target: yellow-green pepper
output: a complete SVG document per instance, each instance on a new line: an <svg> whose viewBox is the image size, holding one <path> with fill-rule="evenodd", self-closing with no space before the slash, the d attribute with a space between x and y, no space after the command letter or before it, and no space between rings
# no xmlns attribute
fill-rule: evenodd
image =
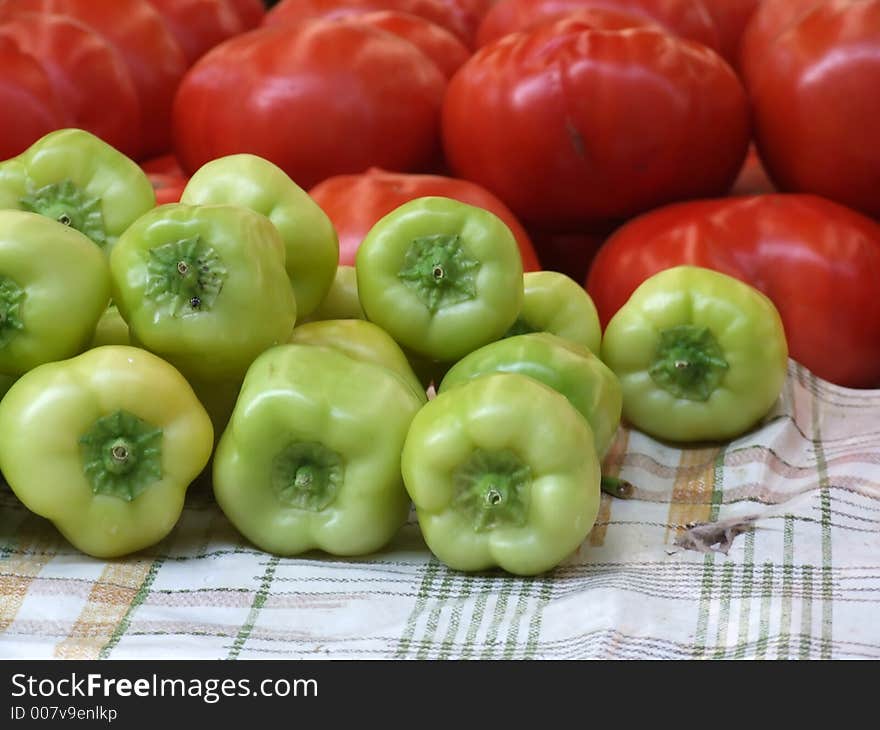
<svg viewBox="0 0 880 730"><path fill-rule="evenodd" d="M380 365L399 376L423 402L427 400L426 391L415 374L406 356L390 335L373 323L364 320L350 319L341 319L309 323L295 327L290 339L290 343L332 347L355 359Z"/></svg>
<svg viewBox="0 0 880 730"><path fill-rule="evenodd" d="M17 210L0 210L0 374L19 375L42 363L68 358L86 349L98 322L110 299L110 276L106 258L92 242L78 231L36 214Z"/></svg>
<svg viewBox="0 0 880 730"><path fill-rule="evenodd" d="M549 332L586 347L596 355L600 354L602 332L597 310L591 298L584 288L565 274L553 271L524 272L524 296L521 311L516 321L506 335L511 336L535 332Z"/></svg>
<svg viewBox="0 0 880 730"><path fill-rule="evenodd" d="M536 332L507 338L485 346L471 353L454 365L445 375L438 389L440 393L470 380L494 372L518 373L534 378L564 395L575 408L585 417L592 429L596 451L600 458L604 456L613 441L621 419L622 397L620 384L613 372L587 348L546 332Z"/></svg>
<svg viewBox="0 0 880 730"><path fill-rule="evenodd" d="M738 436L764 417L779 397L787 372L787 342L779 314L772 302L758 290L725 274L695 266L680 266L662 271L646 280L609 322L603 337L602 358L617 375L623 389L623 415L633 425L654 437L675 441L725 440Z"/></svg>
<svg viewBox="0 0 880 730"><path fill-rule="evenodd" d="M132 340L169 361L188 378L210 381L241 381L249 365L264 349L287 341L293 329L297 311L294 295L284 265L286 252L279 232L265 216L238 206L224 205L194 206L171 204L157 207L137 220L118 241L110 257L114 301L130 328Z"/></svg>
<svg viewBox="0 0 880 730"><path fill-rule="evenodd" d="M153 545L169 533L180 517L187 488L207 463L213 443L211 422L186 381L171 365L142 349L124 346L106 346L93 349L71 359L41 365L19 378L0 402L0 468L17 497L34 513L49 519L76 548L96 557L117 557Z"/></svg>
<svg viewBox="0 0 880 730"><path fill-rule="evenodd" d="M407 202L382 218L372 227L358 249L356 260L357 285L361 304L368 318L383 328L403 347L422 357L442 362L451 362L479 347L501 337L513 323L519 313L523 297L522 262L516 240L504 222L489 211L443 197L423 197Z"/></svg>
<svg viewBox="0 0 880 730"><path fill-rule="evenodd" d="M438 394L414 418L402 451L402 467L406 487L416 508L419 524L428 547L442 562L455 569L473 571L498 566L512 573L530 575L549 570L575 551L591 530L597 516L600 500L600 469L589 424L564 396L532 378L510 372L484 375Z"/></svg>
<svg viewBox="0 0 880 730"><path fill-rule="evenodd" d="M0 163L0 208L24 210L37 213L80 231L108 254L118 237L141 215L155 206L155 194L147 174L132 160L96 136L84 130L71 128L53 131L35 142L20 155Z"/></svg>
<svg viewBox="0 0 880 730"><path fill-rule="evenodd" d="M315 201L280 168L266 159L250 154L235 154L212 160L197 170L188 182L181 196L181 203L194 205L233 204L246 207L268 217L277 228L286 247L286 267L296 298L299 317L307 316L316 309L331 287L339 258L337 234L329 218Z"/></svg>
<svg viewBox="0 0 880 730"><path fill-rule="evenodd" d="M261 549L280 555L295 555L314 549L338 555L362 555L381 549L394 535L407 518L410 503L402 481L399 456L411 421L423 402L399 377L380 365L350 357L335 349L312 345L289 344L273 348L260 356L249 369L229 423L217 447L213 465L214 494L222 510L240 532Z"/></svg>

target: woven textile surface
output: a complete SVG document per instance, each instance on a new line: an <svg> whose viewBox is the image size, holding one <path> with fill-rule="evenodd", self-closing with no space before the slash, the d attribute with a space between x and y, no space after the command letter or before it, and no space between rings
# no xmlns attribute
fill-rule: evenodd
<svg viewBox="0 0 880 730"><path fill-rule="evenodd" d="M383 553L355 560L314 555L284 560L258 551L238 537L201 484L192 487L179 526L159 546L119 561L89 559L72 549L47 522L28 513L5 485L0 492L0 658L412 658L731 659L880 658L880 391L854 391L826 384L792 362L783 398L760 427L732 442L679 449L623 428L605 462L605 471L635 484L633 499L621 500L604 495L597 524L578 552L549 574L524 580L499 573L467 575L451 571L430 556L413 518ZM714 545L689 526L719 523L721 542Z"/></svg>

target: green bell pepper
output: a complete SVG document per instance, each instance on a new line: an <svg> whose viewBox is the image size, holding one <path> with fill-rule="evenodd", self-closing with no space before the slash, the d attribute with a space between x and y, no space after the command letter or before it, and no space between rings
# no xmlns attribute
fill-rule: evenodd
<svg viewBox="0 0 880 730"><path fill-rule="evenodd" d="M357 360L374 363L382 366L401 378L423 402L427 401L426 391L415 374L404 353L390 335L376 325L368 321L353 319L341 319L309 323L297 326L290 339L290 343L332 347Z"/></svg>
<svg viewBox="0 0 880 730"><path fill-rule="evenodd" d="M600 500L600 469L589 424L565 397L532 378L512 373L496 373L476 378L437 395L414 418L402 451L402 469L406 487L416 508L419 524L428 547L443 562L453 569L472 571L498 566L511 573L530 575L549 570L575 551L589 533L597 517Z"/></svg>
<svg viewBox="0 0 880 730"><path fill-rule="evenodd" d="M443 378L438 392L442 393L460 384L493 372L517 373L534 378L564 395L589 423L593 433L596 453L603 458L614 438L620 422L622 403L621 387L614 373L597 357L586 348L549 333L533 333L510 337L485 346L471 353L454 365Z"/></svg>
<svg viewBox="0 0 880 730"><path fill-rule="evenodd" d="M157 207L137 220L118 241L110 257L114 301L131 329L132 341L168 360L188 378L212 381L241 381L249 365L265 349L288 340L296 320L296 301L284 267L285 248L278 232L266 217L242 207L225 205L197 206L171 204Z"/></svg>
<svg viewBox="0 0 880 730"><path fill-rule="evenodd" d="M105 256L81 233L37 214L16 210L0 210L0 374L19 375L42 363L68 358L86 349L98 322L110 299L110 276Z"/></svg>
<svg viewBox="0 0 880 730"><path fill-rule="evenodd" d="M0 163L0 208L24 210L41 214L81 232L108 254L120 235L140 216L155 206L155 196L151 182L144 171L126 156L93 134L80 129L62 129L47 134L18 156Z"/></svg>
<svg viewBox="0 0 880 730"><path fill-rule="evenodd" d="M332 348L292 344L274 348L261 355L249 369L229 424L216 449L213 467L214 491L218 504L236 528L258 548L280 555L296 555L316 548L335 555L362 555L381 549L394 535L408 516L409 502L400 471L400 454L409 424L423 402L387 368L352 358Z"/></svg>
<svg viewBox="0 0 880 730"><path fill-rule="evenodd" d="M300 316L307 316L316 309L331 287L336 271L339 255L337 234L329 218L315 201L280 168L267 160L251 154L236 154L219 158L204 164L187 183L181 196L181 203L193 205L234 204L249 208L268 217L279 231L286 248L286 269L293 287Z"/></svg>
<svg viewBox="0 0 880 730"><path fill-rule="evenodd" d="M96 557L118 557L152 545L170 533L181 513L188 486L208 462L213 442L210 420L183 377L170 364L139 348L106 345L67 360L44 364L23 375L0 402L0 467L14 493L28 509L50 520L77 549Z"/></svg>
<svg viewBox="0 0 880 730"><path fill-rule="evenodd" d="M524 298L520 314L506 336L512 336L536 332L549 332L586 347L597 356L600 352L602 332L597 310L591 298L584 288L565 274L553 271L537 271L524 273Z"/></svg>
<svg viewBox="0 0 880 730"><path fill-rule="evenodd" d="M90 348L106 345L131 345L131 340L128 326L115 304L111 304L105 311L98 322L91 341Z"/></svg>
<svg viewBox="0 0 880 730"><path fill-rule="evenodd" d="M299 318L299 322L306 322L341 319L367 319L361 306L357 289L356 272L354 266L346 265L339 265L330 288L324 298L315 310L308 316Z"/></svg>
<svg viewBox="0 0 880 730"><path fill-rule="evenodd" d="M675 441L725 440L740 435L766 415L780 395L786 377L788 349L781 319L773 303L759 291L736 279L714 271L692 266L680 266L663 271L647 279L608 323L603 339L602 358L618 377L623 390L623 416L636 427L657 438Z"/></svg>
<svg viewBox="0 0 880 730"><path fill-rule="evenodd" d="M502 336L514 322L520 310L523 296L522 262L515 238L504 222L489 211L443 197L423 197L407 202L382 218L371 228L357 252L356 269L359 297L367 317L382 327L404 347L428 359L450 362Z"/></svg>

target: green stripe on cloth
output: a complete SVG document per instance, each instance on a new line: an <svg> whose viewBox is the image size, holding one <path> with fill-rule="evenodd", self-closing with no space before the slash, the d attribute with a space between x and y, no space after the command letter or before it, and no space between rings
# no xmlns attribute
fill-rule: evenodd
<svg viewBox="0 0 880 730"><path fill-rule="evenodd" d="M149 593L161 566L164 562L161 558L153 561L123 617L116 626L107 643L100 649L98 657L102 659L108 658L130 626L133 615L144 602Z"/></svg>
<svg viewBox="0 0 880 730"><path fill-rule="evenodd" d="M498 635L501 625L504 620L508 605L508 601L516 586L517 588L522 585L522 579L511 577L505 580L495 579L502 584L500 592L497 593L497 598L494 612L487 633L484 645L483 651L480 656L481 659L488 659L496 657L496 650L498 643Z"/></svg>
<svg viewBox="0 0 880 730"><path fill-rule="evenodd" d="M790 515L786 515L784 525L783 569L781 595L780 643L777 658L782 659L789 659L792 618L794 559L794 520Z"/></svg>
<svg viewBox="0 0 880 730"><path fill-rule="evenodd" d="M435 577L442 565L432 554L428 562L422 566L422 579L419 586L414 607L409 616L402 636L397 646L395 654L397 658L406 658L413 643L418 621L428 602Z"/></svg>
<svg viewBox="0 0 880 730"><path fill-rule="evenodd" d="M750 618L752 602L755 567L754 559L755 551L755 534L753 530L744 535L745 541L743 563L741 567L742 573L742 585L737 646L734 652L734 658L745 659L750 631Z"/></svg>
<svg viewBox="0 0 880 730"><path fill-rule="evenodd" d="M548 572L543 578L540 586L537 606L530 621L524 655L524 659L531 659L535 658L537 650L544 610L549 603L552 595L552 583L551 576Z"/></svg>
<svg viewBox="0 0 880 730"><path fill-rule="evenodd" d="M821 658L828 659L833 655L831 650L833 630L832 624L833 618L832 545L831 516L831 496L830 483L822 439L821 421L822 415L819 409L820 399L816 397L817 383L815 376L810 374L810 384L812 395L813 444L819 480L821 508L822 536L822 583Z"/></svg>
<svg viewBox="0 0 880 730"><path fill-rule="evenodd" d="M811 644L812 628L813 579L814 567L810 565L804 565L802 568L802 590L801 613L800 643L798 655L800 659L807 659L811 657L812 648Z"/></svg>
<svg viewBox="0 0 880 730"><path fill-rule="evenodd" d="M266 603L280 558L276 556L272 556L267 563L258 589L255 594L253 602L246 619L236 637L226 659L236 659L250 636L256 623L259 613Z"/></svg>

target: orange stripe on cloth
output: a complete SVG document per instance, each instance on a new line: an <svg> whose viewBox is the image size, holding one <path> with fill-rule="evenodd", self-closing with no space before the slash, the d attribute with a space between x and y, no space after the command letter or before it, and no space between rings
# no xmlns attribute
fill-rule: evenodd
<svg viewBox="0 0 880 730"><path fill-rule="evenodd" d="M46 540L39 530L25 529L16 547L15 552L0 564L0 570L4 573L0 577L0 632L6 631L15 619L35 578L55 556L53 550L47 549Z"/></svg>
<svg viewBox="0 0 880 730"><path fill-rule="evenodd" d="M132 603L149 573L154 561L150 559L129 559L108 563L90 593L87 601L66 639L55 647L55 657L65 659L99 659L100 650L110 641L120 623L126 616Z"/></svg>
<svg viewBox="0 0 880 730"><path fill-rule="evenodd" d="M715 463L721 449L717 447L698 449L686 449L682 451L672 491L665 542L672 542L684 529L687 524L694 522L708 522L711 515L712 496L715 485Z"/></svg>
<svg viewBox="0 0 880 730"><path fill-rule="evenodd" d="M621 468L621 464L629 443L629 430L620 428L605 457L602 467L602 475L618 478ZM615 499L609 495L602 492L599 510L595 525L589 535L589 544L594 547L603 545L611 519L612 504Z"/></svg>

